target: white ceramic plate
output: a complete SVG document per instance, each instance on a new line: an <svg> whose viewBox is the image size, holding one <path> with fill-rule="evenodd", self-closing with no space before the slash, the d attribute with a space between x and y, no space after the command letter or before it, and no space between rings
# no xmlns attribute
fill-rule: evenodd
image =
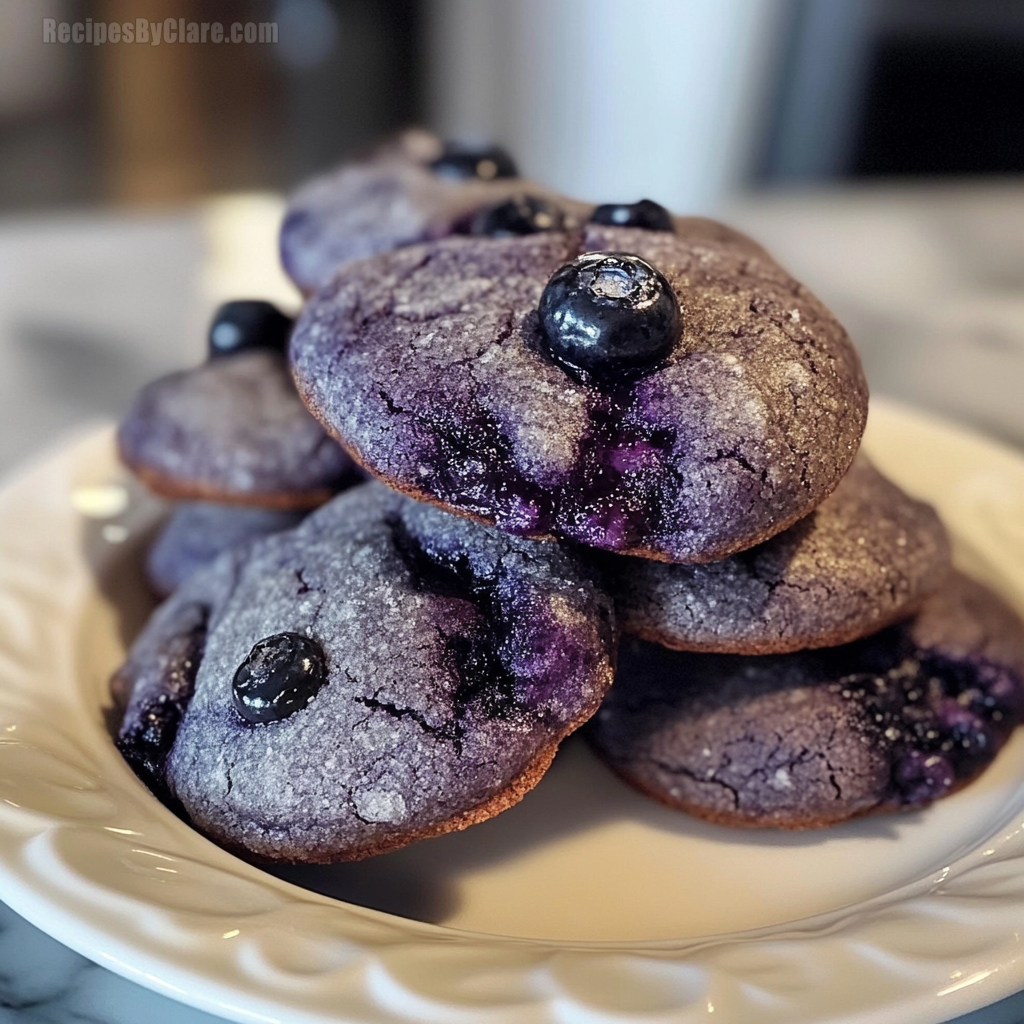
<svg viewBox="0 0 1024 1024"><path fill-rule="evenodd" d="M149 608L138 575L138 550L162 510L130 485L115 462L109 430L88 436L10 483L0 494L0 894L15 910L73 948L140 983L238 1021L651 1022L939 1022L1024 988L1024 729L978 782L925 812L869 819L821 832L790 835L727 830L685 818L645 800L615 781L578 743L570 741L541 785L516 808L483 825L359 864L268 874L241 862L201 838L152 799L115 753L105 724L106 681ZM886 473L937 505L955 535L960 566L991 583L1024 612L1024 459L990 442L909 411L874 403L866 446Z"/></svg>

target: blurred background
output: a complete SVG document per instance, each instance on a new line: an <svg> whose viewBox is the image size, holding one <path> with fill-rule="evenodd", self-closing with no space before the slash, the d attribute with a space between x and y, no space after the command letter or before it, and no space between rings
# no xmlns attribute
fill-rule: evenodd
<svg viewBox="0 0 1024 1024"><path fill-rule="evenodd" d="M0 351L0 469L78 424L118 413L146 378L201 357L206 320L214 303L243 292L298 302L275 266L274 236L283 193L404 124L423 123L452 139L500 141L511 149L526 173L584 199L631 201L646 195L677 210L714 213L751 232L837 311L861 349L873 388L959 418L1018 444L1024 440L1024 135L1024 0L567 0L4 0L0 5ZM274 23L278 41L237 45L43 42L44 19L89 25L145 19Z"/></svg>

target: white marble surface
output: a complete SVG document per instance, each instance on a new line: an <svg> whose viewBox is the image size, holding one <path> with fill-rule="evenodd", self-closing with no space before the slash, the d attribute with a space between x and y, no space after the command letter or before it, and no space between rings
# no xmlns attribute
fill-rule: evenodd
<svg viewBox="0 0 1024 1024"><path fill-rule="evenodd" d="M205 347L205 328L214 305L230 297L268 297L287 306L297 302L297 294L277 267L274 228L281 202L275 196L226 197L196 207L142 215L83 212L73 215L0 219L0 407L0 472L56 442L61 436L87 422L118 415L145 381L202 357Z"/></svg>
<svg viewBox="0 0 1024 1024"><path fill-rule="evenodd" d="M69 950L16 915L5 906L0 905L0 1023L39 1024L160 1024L214 1024L218 1019L132 983Z"/></svg>
<svg viewBox="0 0 1024 1024"><path fill-rule="evenodd" d="M748 198L731 206L728 218L763 241L841 316L859 345L874 390L911 400L1024 446L1024 183L969 189L861 189L819 194ZM0 377L0 470L58 442L62 434L90 419L119 413L142 381L199 356L204 321L217 298L241 289L287 298L287 291L274 276L267 225L272 223L273 204L259 200L255 206L224 204L143 217L98 215L0 221L0 356L7 370ZM197 1024L214 1018L146 990L72 953L0 905L0 1024L10 1021ZM1024 1021L1024 993L961 1019L964 1024L1019 1024ZM256 211L241 245L234 244L248 211Z"/></svg>

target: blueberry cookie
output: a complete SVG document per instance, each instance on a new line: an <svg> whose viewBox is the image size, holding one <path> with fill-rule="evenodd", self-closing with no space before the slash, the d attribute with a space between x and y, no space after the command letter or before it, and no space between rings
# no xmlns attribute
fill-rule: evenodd
<svg viewBox="0 0 1024 1024"><path fill-rule="evenodd" d="M681 565L610 555L602 558L622 631L679 650L745 654L779 653L843 644L875 632L913 613L943 583L950 569L950 545L945 530L931 506L907 496L860 455L834 492L804 519L764 543L720 561L701 565Z"/></svg>
<svg viewBox="0 0 1024 1024"><path fill-rule="evenodd" d="M594 713L612 681L613 608L578 558L554 545L524 541L415 503L375 483L353 489L307 517L301 526L228 553L189 579L154 614L113 683L114 693L131 694L117 745L144 781L214 840L259 861L324 862L361 858L486 819L519 800L543 775L562 739Z"/></svg>
<svg viewBox="0 0 1024 1024"><path fill-rule="evenodd" d="M544 232L503 239L452 237L351 264L306 306L293 333L290 350L297 386L309 409L368 470L403 492L525 537L567 539L621 553L675 562L710 562L761 542L808 514L835 488L854 458L866 420L867 388L857 354L843 328L819 302L754 244L733 232L679 219L671 231L588 223L580 230Z"/></svg>
<svg viewBox="0 0 1024 1024"><path fill-rule="evenodd" d="M320 505L358 476L354 463L309 414L297 395L283 352L292 323L267 302L239 302L223 305L213 320L209 335L210 359L200 367L167 375L143 388L119 428L118 443L122 459L154 492L172 498L236 503L281 509L308 509Z"/></svg>
<svg viewBox="0 0 1024 1024"><path fill-rule="evenodd" d="M1024 627L1015 613L986 588L955 573L914 619L848 645L808 652L760 657L680 653L634 639L622 644L616 683L588 731L598 754L627 782L661 802L723 825L796 829L820 827L869 813L919 808L969 782L991 762L1021 718L1024 681Z"/></svg>
<svg viewBox="0 0 1024 1024"><path fill-rule="evenodd" d="M146 562L146 576L153 590L161 596L168 596L187 578L198 569L210 564L223 552L239 545L297 526L305 514L300 512L207 502L182 502L172 512L149 551Z"/></svg>
<svg viewBox="0 0 1024 1024"><path fill-rule="evenodd" d="M498 147L474 149L443 145L438 139L420 131L410 131L366 161L349 163L304 185L291 197L279 235L282 266L303 293L309 295L328 282L340 264L411 244L473 229L490 234L513 230L518 219L540 217L545 228L567 216L577 219L588 209L520 177L511 157Z"/></svg>

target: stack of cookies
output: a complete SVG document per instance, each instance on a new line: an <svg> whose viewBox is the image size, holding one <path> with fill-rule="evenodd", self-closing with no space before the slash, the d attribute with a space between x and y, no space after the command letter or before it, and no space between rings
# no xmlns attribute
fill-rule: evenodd
<svg viewBox="0 0 1024 1024"><path fill-rule="evenodd" d="M306 511L317 507L362 477L348 455L331 439L301 404L290 376L285 353L293 322L269 302L240 300L219 307L210 325L207 362L199 367L169 375L142 389L118 432L121 458L155 493L178 503L148 556L147 578L158 596L169 596L186 577L227 548L298 525Z"/></svg>
<svg viewBox="0 0 1024 1024"><path fill-rule="evenodd" d="M134 770L161 798L214 840L255 861L323 862L365 857L486 819L520 799L542 777L563 738L583 725L596 753L625 780L659 801L725 824L806 829L877 811L921 806L965 783L989 763L1024 714L1024 626L996 596L951 570L948 539L934 512L890 483L857 451L867 416L867 389L855 349L836 318L750 239L710 220L674 217L652 202L590 208L522 181L504 152L447 149L420 132L297 193L282 228L282 260L308 298L287 345L294 415L263 399L253 366L249 400L198 402L199 378L233 376L235 361L268 355L258 331L240 330L237 344L199 369L149 387L121 428L122 454L146 481L180 497L238 498L183 487L205 473L214 446L226 465L254 437L242 462L253 479L272 448L277 495L352 482L350 459L373 479L337 495L294 527L241 542L210 543L206 566L181 574L113 681L126 710L117 743ZM322 433L318 445L286 440L298 420Z"/></svg>

